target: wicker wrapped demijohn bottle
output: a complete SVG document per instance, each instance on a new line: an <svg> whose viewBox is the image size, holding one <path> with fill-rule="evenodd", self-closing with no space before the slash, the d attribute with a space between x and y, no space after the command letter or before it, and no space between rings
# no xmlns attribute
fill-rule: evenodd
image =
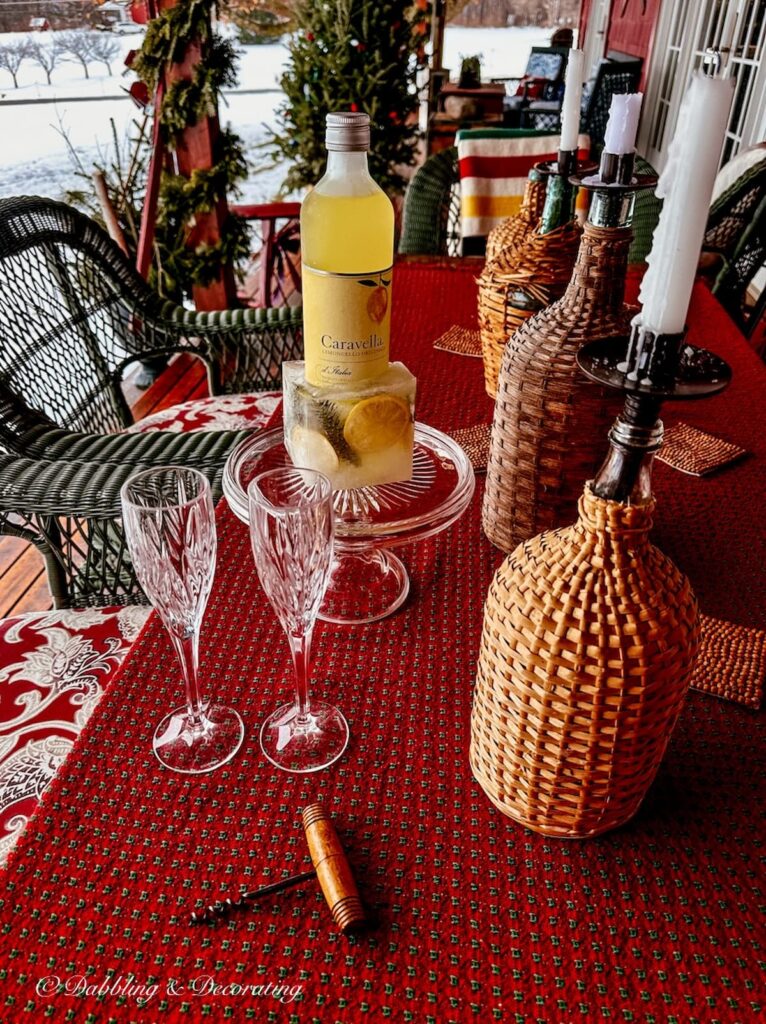
<svg viewBox="0 0 766 1024"><path fill-rule="evenodd" d="M693 378L699 395L721 389L729 381L728 367L710 354L686 347L683 385L658 368L675 361L681 335L657 346L657 373L646 362L648 383L629 388L624 410L611 429L609 455L592 483L585 486L574 525L551 531L521 544L500 567L488 592L472 714L470 758L473 774L493 803L503 812L533 830L553 836L584 838L618 827L634 816L659 766L690 681L698 640L697 605L686 576L647 539L655 506L650 486L652 460L663 439L657 415L662 397L681 397ZM587 371L605 384L624 385L640 360L641 343L634 346L635 359L618 369L615 346L596 343ZM610 376L602 372L611 361Z"/></svg>
<svg viewBox="0 0 766 1024"><path fill-rule="evenodd" d="M558 162L537 164L535 170L544 184L544 203L537 222L516 241L491 255L488 239L487 262L479 278L478 301L478 319L481 338L486 390L490 397L495 397L503 352L509 337L530 317L562 295L570 278L583 230L574 218L575 191L567 177L576 166L577 152L560 153Z"/></svg>
<svg viewBox="0 0 766 1024"><path fill-rule="evenodd" d="M577 369L576 353L585 341L627 334L633 312L624 302L625 279L632 232L630 227L636 190L654 186L654 177L633 175L633 154L617 159L605 152L598 177L582 180L593 196L573 274L562 298L524 322L504 347L495 405L482 518L484 531L490 541L507 553L523 540L568 521L574 515L584 479L593 476L603 451L602 439L620 407L618 401L605 389L584 378Z"/></svg>
<svg viewBox="0 0 766 1024"><path fill-rule="evenodd" d="M479 282L479 320L486 390L490 397L495 398L503 350L510 335L529 317L562 295L570 277L582 231L573 216L575 193L569 177L577 172L579 151L582 141L579 132L584 56L583 50L573 49L568 53L557 160L538 163L535 170L546 179L546 194L539 225L516 244L494 254L488 250L488 260Z"/></svg>
<svg viewBox="0 0 766 1024"><path fill-rule="evenodd" d="M486 259L491 262L504 250L513 248L522 242L536 227L542 214L545 201L546 188L543 176L536 168L532 168L529 172L524 195L519 210L491 230L487 237L486 248Z"/></svg>
<svg viewBox="0 0 766 1024"><path fill-rule="evenodd" d="M582 495L576 524L539 535L519 545L497 571L487 598L472 713L470 759L474 775L493 803L512 818L541 833L576 838L596 835L627 822L636 811L659 766L690 680L698 638L697 605L686 577L648 539L654 507L650 486L651 462L663 435L658 413L664 399L697 398L723 390L731 376L728 366L712 353L684 344L684 324L731 103L732 80L708 80L696 73L681 109L668 165L659 185L665 199L641 291L642 310L628 339L604 338L587 343L577 355L579 367L597 385L620 390L625 395L624 408L611 430L608 457Z"/></svg>

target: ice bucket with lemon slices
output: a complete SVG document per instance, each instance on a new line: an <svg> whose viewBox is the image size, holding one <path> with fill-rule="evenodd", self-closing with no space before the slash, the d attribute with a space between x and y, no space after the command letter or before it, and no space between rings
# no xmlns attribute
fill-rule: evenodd
<svg viewBox="0 0 766 1024"><path fill-rule="evenodd" d="M285 445L294 465L319 471L328 476L335 490L350 489L408 480L412 475L416 379L401 362L389 363L388 370L371 380L316 386L306 382L304 362L295 361L283 363L284 415Z"/></svg>

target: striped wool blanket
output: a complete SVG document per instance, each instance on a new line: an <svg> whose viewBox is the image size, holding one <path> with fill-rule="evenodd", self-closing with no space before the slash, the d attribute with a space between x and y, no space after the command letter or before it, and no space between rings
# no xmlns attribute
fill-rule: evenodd
<svg viewBox="0 0 766 1024"><path fill-rule="evenodd" d="M519 210L529 171L536 162L556 159L560 135L533 131L520 135L518 130L506 129L460 130L457 134L457 142L461 195L461 237L486 236L493 227ZM579 159L586 159L589 151L589 137L582 134L579 138Z"/></svg>

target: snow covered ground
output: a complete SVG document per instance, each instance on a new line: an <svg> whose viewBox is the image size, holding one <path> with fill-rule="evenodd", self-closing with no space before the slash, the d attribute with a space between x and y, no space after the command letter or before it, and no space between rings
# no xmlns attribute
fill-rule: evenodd
<svg viewBox="0 0 766 1024"><path fill-rule="evenodd" d="M114 120L119 138L126 138L139 112L126 93L134 77L124 69L124 55L141 45L141 34L118 36L122 51L112 64L113 76L109 76L103 64L91 64L87 81L79 64L63 63L54 69L50 87L41 68L27 60L19 72L19 89L14 89L10 75L0 69L0 195L38 194L60 198L69 189L83 187L66 142L67 137L82 165L89 170L95 161L109 163L112 146L110 119ZM280 44L241 48L238 92L226 95L226 104L220 112L222 122L230 122L243 139L253 172L244 189L243 201L258 202L273 198L281 185L283 169L262 171L265 159L258 147L268 138L268 127L275 127L275 111L280 102L279 79L287 58L286 48ZM456 77L461 57L481 54L484 77L521 75L531 46L548 44L551 30L524 28L447 28L445 39L445 63ZM0 34L0 45L17 40L19 35ZM34 38L45 44L47 34L39 32ZM274 90L254 94L245 90Z"/></svg>
<svg viewBox="0 0 766 1024"><path fill-rule="evenodd" d="M549 45L553 30L536 28L476 28L447 26L445 34L444 65L451 70L452 80L457 78L462 57L480 55L482 59L482 74L485 79L493 77L518 77L523 74L531 47Z"/></svg>

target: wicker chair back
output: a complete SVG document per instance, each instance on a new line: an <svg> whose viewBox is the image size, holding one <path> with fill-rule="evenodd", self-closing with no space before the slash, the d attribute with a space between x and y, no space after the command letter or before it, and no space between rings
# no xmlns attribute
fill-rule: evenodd
<svg viewBox="0 0 766 1024"><path fill-rule="evenodd" d="M211 482L215 496L220 495L222 472L227 456L243 435L235 431L118 433L133 421L120 386L125 367L133 361L184 350L205 361L211 394L279 388L282 360L302 358L301 308L246 309L198 313L155 296L104 231L86 215L46 198L0 199L0 532L28 540L43 553L55 605L76 607L144 602L129 558L120 521L120 487L127 478L142 468L180 464L201 470Z"/></svg>
<svg viewBox="0 0 766 1024"><path fill-rule="evenodd" d="M124 365L147 351L143 328L131 315L136 307L157 305L156 298L109 237L92 220L68 206L43 199L0 199L0 372L8 388L30 408L60 426L77 430L111 432L133 422L119 386ZM10 423L3 415L7 433Z"/></svg>

